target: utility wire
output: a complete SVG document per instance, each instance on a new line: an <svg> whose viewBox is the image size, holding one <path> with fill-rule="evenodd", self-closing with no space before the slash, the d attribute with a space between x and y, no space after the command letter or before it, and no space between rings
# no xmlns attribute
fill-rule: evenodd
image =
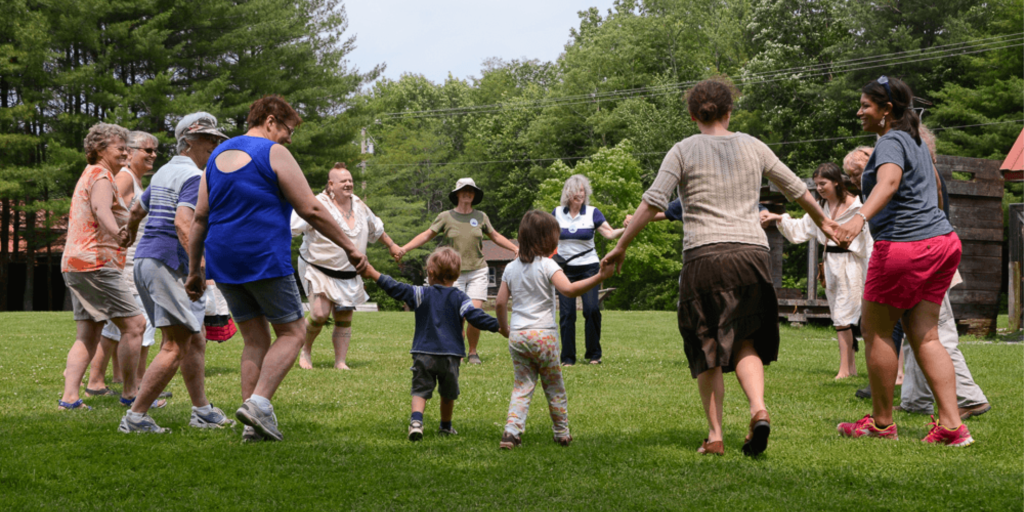
<svg viewBox="0 0 1024 512"><path fill-rule="evenodd" d="M736 85L753 85L785 80L852 72L881 67L894 66L1010 48L1024 45L1024 32L1014 34L945 45L925 49L870 56L814 65L803 66L743 75ZM657 86L618 90L528 101L413 111L382 113L386 117L418 118L485 113L492 113L508 109L542 108L558 105L563 106L592 103L604 99L620 99L624 97L647 97L674 94L681 89L693 85L699 81L688 81ZM874 59L868 66L866 61Z"/></svg>
<svg viewBox="0 0 1024 512"><path fill-rule="evenodd" d="M557 160L568 161L590 158L594 155L586 156L559 157L524 159L493 160L485 161L455 162L412 163L392 164L377 164L372 161L368 161L368 167L379 168L385 168L419 166L429 166L433 167L457 165L477 165L507 163L527 163L552 162ZM825 142L875 137L872 133L863 135L847 136L766 143L767 146L779 146L806 143ZM934 132L957 129L980 127L1016 123L1024 123L1024 119L966 125L930 128ZM664 155L666 151L648 152L632 153L633 156L641 156Z"/></svg>

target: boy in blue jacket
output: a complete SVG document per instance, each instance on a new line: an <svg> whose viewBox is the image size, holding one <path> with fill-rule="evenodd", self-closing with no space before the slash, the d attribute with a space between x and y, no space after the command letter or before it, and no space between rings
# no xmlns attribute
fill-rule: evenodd
<svg viewBox="0 0 1024 512"><path fill-rule="evenodd" d="M462 291L451 287L460 276L461 259L458 253L449 247L444 247L432 252L426 263L429 286L414 286L398 282L389 276L381 274L368 264L362 277L373 279L388 295L407 304L415 313L415 332L411 351L413 363L411 418L408 434L409 441L419 441L423 435L423 411L436 386L441 397L440 410L441 417L439 434L444 435L457 435L452 425L454 404L459 394L458 376L461 359L466 355L463 334L463 317L480 330L498 332L499 326L497 319L474 307L470 298Z"/></svg>

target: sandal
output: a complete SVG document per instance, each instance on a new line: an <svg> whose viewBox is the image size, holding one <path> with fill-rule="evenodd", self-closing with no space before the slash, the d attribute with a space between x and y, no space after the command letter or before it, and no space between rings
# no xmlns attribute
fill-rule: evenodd
<svg viewBox="0 0 1024 512"><path fill-rule="evenodd" d="M589 361L589 364L594 365L602 364L600 359L596 359L594 360Z"/></svg>
<svg viewBox="0 0 1024 512"><path fill-rule="evenodd" d="M83 409L87 411L92 410L92 407L86 405L82 399L80 399L75 402L69 403L58 400L59 410L70 410Z"/></svg>
<svg viewBox="0 0 1024 512"><path fill-rule="evenodd" d="M470 354L467 359L470 364L482 364L482 361L478 354L474 353L475 354Z"/></svg>
<svg viewBox="0 0 1024 512"><path fill-rule="evenodd" d="M93 390L85 387L85 392L89 397L110 396L115 396L119 394L108 387L104 387L103 389L99 390Z"/></svg>
<svg viewBox="0 0 1024 512"><path fill-rule="evenodd" d="M135 401L136 397L129 399L122 397L120 399L120 404L128 408L131 408ZM166 400L158 399L152 403L151 408L163 408L167 404Z"/></svg>

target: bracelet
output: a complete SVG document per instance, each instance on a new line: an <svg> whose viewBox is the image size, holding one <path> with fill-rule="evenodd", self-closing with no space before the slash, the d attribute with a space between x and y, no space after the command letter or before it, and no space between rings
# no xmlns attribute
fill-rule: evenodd
<svg viewBox="0 0 1024 512"><path fill-rule="evenodd" d="M862 232L868 225L868 220L864 214L859 211L854 214L858 216L859 216L864 220L864 224L862 226Z"/></svg>

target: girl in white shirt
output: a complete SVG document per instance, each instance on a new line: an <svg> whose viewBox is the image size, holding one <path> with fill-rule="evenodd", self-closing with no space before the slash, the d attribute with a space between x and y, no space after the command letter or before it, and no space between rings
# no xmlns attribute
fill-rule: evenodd
<svg viewBox="0 0 1024 512"><path fill-rule="evenodd" d="M506 425L500 444L501 449L511 449L520 445L531 398L539 375L546 396L553 424L554 440L565 447L573 440L568 429L567 400L562 376L557 336L558 325L555 313L557 298L556 291L566 296L579 297L611 275L611 268L602 268L597 275L575 282L570 282L561 269L549 256L557 249L560 233L559 224L551 214L533 209L524 215L519 230L519 256L505 268L496 302L497 316L501 333L509 338L509 348L513 361L515 378ZM510 297L515 300L510 325L507 312Z"/></svg>

